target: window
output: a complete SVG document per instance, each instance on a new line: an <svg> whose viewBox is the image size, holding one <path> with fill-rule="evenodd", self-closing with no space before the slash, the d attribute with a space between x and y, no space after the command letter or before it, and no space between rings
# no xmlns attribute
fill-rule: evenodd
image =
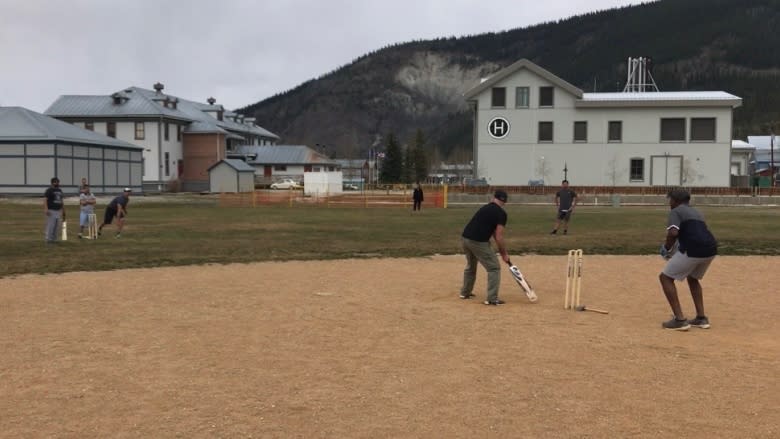
<svg viewBox="0 0 780 439"><path fill-rule="evenodd" d="M176 124L177 134L177 141L181 141L182 139L182 129L181 125Z"/></svg>
<svg viewBox="0 0 780 439"><path fill-rule="evenodd" d="M539 107L554 107L554 87L540 87L539 94Z"/></svg>
<svg viewBox="0 0 780 439"><path fill-rule="evenodd" d="M630 181L644 181L644 159L640 158L632 158L630 161Z"/></svg>
<svg viewBox="0 0 780 439"><path fill-rule="evenodd" d="M503 87L492 87L491 107L506 107L506 89Z"/></svg>
<svg viewBox="0 0 780 439"><path fill-rule="evenodd" d="M684 118L661 118L661 141L674 142L683 142L686 140L685 135L685 127L686 123Z"/></svg>
<svg viewBox="0 0 780 439"><path fill-rule="evenodd" d="M608 142L622 142L622 121L609 121L608 128Z"/></svg>
<svg viewBox="0 0 780 439"><path fill-rule="evenodd" d="M287 171L287 166L285 165L274 165L274 171Z"/></svg>
<svg viewBox="0 0 780 439"><path fill-rule="evenodd" d="M114 122L107 122L106 132L107 136L111 137L116 138L116 123Z"/></svg>
<svg viewBox="0 0 780 439"><path fill-rule="evenodd" d="M135 122L135 139L137 140L141 140L145 139L145 129L144 122Z"/></svg>
<svg viewBox="0 0 780 439"><path fill-rule="evenodd" d="M169 124L167 121L164 125L164 140L167 141L169 140Z"/></svg>
<svg viewBox="0 0 780 439"><path fill-rule="evenodd" d="M516 87L516 108L529 108L529 87Z"/></svg>
<svg viewBox="0 0 780 439"><path fill-rule="evenodd" d="M164 155L165 160L164 163L164 167L165 175L166 177L170 176L170 157L169 152L165 152Z"/></svg>
<svg viewBox="0 0 780 439"><path fill-rule="evenodd" d="M538 139L539 142L553 142L553 122L539 122L539 126Z"/></svg>
<svg viewBox="0 0 780 439"><path fill-rule="evenodd" d="M574 139L573 137L574 142L587 142L587 121L575 121L574 124Z"/></svg>
<svg viewBox="0 0 780 439"><path fill-rule="evenodd" d="M85 122L85 124L84 128L87 130L94 131L94 123L92 122Z"/></svg>
<svg viewBox="0 0 780 439"><path fill-rule="evenodd" d="M716 123L715 118L691 118L690 139L692 141L709 141L714 142L716 139L716 132L715 134Z"/></svg>

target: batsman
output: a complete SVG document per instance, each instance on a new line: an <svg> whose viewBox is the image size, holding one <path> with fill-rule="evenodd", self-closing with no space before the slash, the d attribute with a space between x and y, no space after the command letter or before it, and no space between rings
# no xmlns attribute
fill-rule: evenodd
<svg viewBox="0 0 780 439"><path fill-rule="evenodd" d="M495 242L503 261L509 264L509 258L506 248L504 237L504 232L507 221L507 214L503 208L508 199L507 193L502 190L496 190L491 202L481 207L474 215L466 226L462 234L462 244L466 259L466 266L464 270L463 283L460 294L460 299L469 299L475 296L472 292L476 280L477 266L477 261L486 269L488 277L487 297L484 303L486 305L501 305L506 303L498 298L500 279L500 264L490 243L491 237Z"/></svg>

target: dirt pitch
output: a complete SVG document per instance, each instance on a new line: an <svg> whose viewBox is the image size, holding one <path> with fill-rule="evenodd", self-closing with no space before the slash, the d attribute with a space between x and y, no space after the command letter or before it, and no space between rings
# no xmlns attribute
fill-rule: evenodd
<svg viewBox="0 0 780 439"><path fill-rule="evenodd" d="M0 437L17 438L250 438L476 438L779 437L780 428L780 332L777 320L780 257L719 257L704 282L706 303L713 328L682 333L662 330L659 323L670 315L656 278L663 262L659 257L584 256L583 302L611 311L609 315L562 310L565 257L524 256L514 259L536 287L541 302L530 305L506 272L502 277L503 308L483 306L485 274L480 268L476 301L456 298L464 261L460 255L423 258L244 264L0 278ZM693 309L686 286L679 285L686 313Z"/></svg>

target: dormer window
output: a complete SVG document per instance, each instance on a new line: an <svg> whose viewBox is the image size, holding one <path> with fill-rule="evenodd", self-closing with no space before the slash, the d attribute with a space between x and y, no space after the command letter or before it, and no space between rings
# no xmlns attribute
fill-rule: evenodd
<svg viewBox="0 0 780 439"><path fill-rule="evenodd" d="M223 121L224 111L222 110L218 110L217 113L217 120L222 121Z"/></svg>

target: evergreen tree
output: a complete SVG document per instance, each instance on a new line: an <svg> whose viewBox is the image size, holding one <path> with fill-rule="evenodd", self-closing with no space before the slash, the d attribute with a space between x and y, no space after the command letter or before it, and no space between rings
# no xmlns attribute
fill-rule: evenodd
<svg viewBox="0 0 780 439"><path fill-rule="evenodd" d="M396 183L401 181L401 176L403 164L402 151L394 135L392 133L388 135L385 156L381 163L380 180L384 183Z"/></svg>
<svg viewBox="0 0 780 439"><path fill-rule="evenodd" d="M401 177L401 182L408 184L411 183L414 176L414 152L413 148L407 145L403 150L403 163Z"/></svg>
<svg viewBox="0 0 780 439"><path fill-rule="evenodd" d="M426 151L426 140L422 130L418 128L416 135L414 147L411 151L411 154L413 158L412 163L411 174L413 175L415 182L421 182L425 181L428 175L428 161Z"/></svg>

